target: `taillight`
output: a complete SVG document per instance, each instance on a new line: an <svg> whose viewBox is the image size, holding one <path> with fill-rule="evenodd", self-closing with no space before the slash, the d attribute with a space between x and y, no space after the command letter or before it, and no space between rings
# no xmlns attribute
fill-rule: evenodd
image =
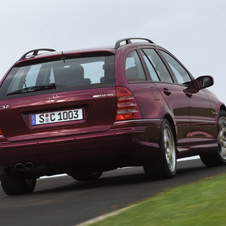
<svg viewBox="0 0 226 226"><path fill-rule="evenodd" d="M0 142L2 142L6 141L5 137L0 127Z"/></svg>
<svg viewBox="0 0 226 226"><path fill-rule="evenodd" d="M138 119L142 118L139 108L135 99L132 93L127 89L123 87L118 87L116 88L117 98L117 104L116 117L116 121L127 120Z"/></svg>

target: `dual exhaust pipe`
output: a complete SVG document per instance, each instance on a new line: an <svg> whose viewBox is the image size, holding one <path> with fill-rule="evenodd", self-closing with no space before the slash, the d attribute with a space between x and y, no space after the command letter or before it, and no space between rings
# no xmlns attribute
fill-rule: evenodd
<svg viewBox="0 0 226 226"><path fill-rule="evenodd" d="M24 163L19 163L15 164L15 169L18 170L28 170L33 168L34 166L35 165L31 162L28 162Z"/></svg>

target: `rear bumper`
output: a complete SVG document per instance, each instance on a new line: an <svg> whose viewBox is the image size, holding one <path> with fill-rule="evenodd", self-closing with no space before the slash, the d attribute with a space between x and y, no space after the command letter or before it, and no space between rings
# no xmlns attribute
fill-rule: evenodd
<svg viewBox="0 0 226 226"><path fill-rule="evenodd" d="M39 171L45 173L45 168L40 166L62 166L63 168L73 166L78 166L82 164L86 165L86 166L106 164L112 162L118 168L123 161L125 165L136 164L152 156L158 149L161 120L155 120L140 120L120 122L115 123L110 130L103 132L75 135L64 137L48 138L36 140L32 140L17 142L4 142L0 143L0 170L1 172L8 168L14 169L15 165L18 163L32 162L34 165L34 169L29 169L30 172L34 171Z"/></svg>

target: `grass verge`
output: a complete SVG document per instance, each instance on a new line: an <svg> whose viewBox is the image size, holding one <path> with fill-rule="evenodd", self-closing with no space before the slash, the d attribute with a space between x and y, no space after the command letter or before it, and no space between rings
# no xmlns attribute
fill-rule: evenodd
<svg viewBox="0 0 226 226"><path fill-rule="evenodd" d="M106 218L105 220L94 223L93 226L98 225L98 226L105 225L109 226L128 225L133 226L142 225L152 225L156 226L161 225L185 226L196 225L194 226L203 225L207 226L218 225L226 225L226 174L216 176L207 178L195 183L167 190L164 192L146 200L122 212L115 216Z"/></svg>

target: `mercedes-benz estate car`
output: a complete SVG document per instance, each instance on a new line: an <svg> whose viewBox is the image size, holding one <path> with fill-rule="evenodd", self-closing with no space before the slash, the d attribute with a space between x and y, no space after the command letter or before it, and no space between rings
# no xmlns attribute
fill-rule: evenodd
<svg viewBox="0 0 226 226"><path fill-rule="evenodd" d="M101 176L102 172L128 166L143 166L147 177L153 179L172 178L176 173L178 158L199 155L204 164L210 166L226 164L226 107L218 98L206 88L214 84L212 76L202 76L195 79L176 57L165 49L157 45L148 39L136 38L128 38L117 41L113 47L59 52L52 49L35 49L24 54L12 67L3 78L0 85L0 163L1 185L6 194L13 195L29 193L34 190L37 178L46 175L65 173L79 181L96 180Z"/></svg>

